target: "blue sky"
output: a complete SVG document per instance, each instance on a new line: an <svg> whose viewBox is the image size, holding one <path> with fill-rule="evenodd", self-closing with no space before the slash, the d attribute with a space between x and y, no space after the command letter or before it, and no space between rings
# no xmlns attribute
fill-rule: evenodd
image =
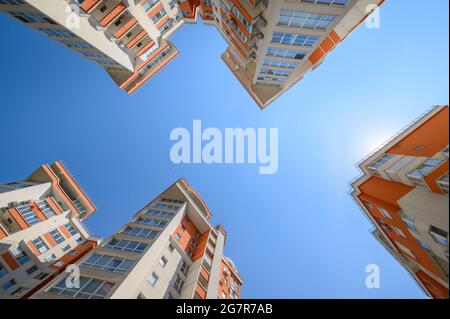
<svg viewBox="0 0 450 319"><path fill-rule="evenodd" d="M262 112L219 58L227 44L213 27L187 24L172 39L182 53L133 96L128 96L117 87L103 70L91 62L8 17L0 15L3 46L0 55L2 74L0 78L2 136L1 140L0 181L10 181L26 176L41 163L62 160L99 208L87 225L97 235L106 236L118 229L131 215L178 178L183 176L201 194L213 212L212 222L223 224L228 233L225 251L235 262L244 278L243 297L252 298L423 298L422 293L409 276L369 233L370 224L348 195L349 181L359 174L355 163L431 106L448 103L448 0L435 0L418 7L405 0L387 1L381 10L381 29L371 29L361 26L330 55L323 64ZM248 164L195 164L173 165L168 154L173 143L169 139L170 131L177 127L191 128L193 119L200 119L204 127L279 128L279 169L275 175L259 175L257 166ZM365 284L365 266L374 263L381 267L381 289L366 289ZM424 27L424 21L432 22L434 28Z"/></svg>

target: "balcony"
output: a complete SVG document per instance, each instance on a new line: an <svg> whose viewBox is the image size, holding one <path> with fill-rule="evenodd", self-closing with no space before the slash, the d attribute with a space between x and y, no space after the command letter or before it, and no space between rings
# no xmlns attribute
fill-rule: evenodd
<svg viewBox="0 0 450 319"><path fill-rule="evenodd" d="M72 203L78 211L80 216L81 219L87 212L86 208L84 206L81 201L81 198L77 198L77 199L72 201Z"/></svg>
<svg viewBox="0 0 450 319"><path fill-rule="evenodd" d="M424 179L432 172L434 171L434 169L443 163L443 160L430 158L432 159L427 160L422 164L415 169L408 173L407 176L411 181L413 183L418 187L425 190L429 190L429 188L426 183Z"/></svg>

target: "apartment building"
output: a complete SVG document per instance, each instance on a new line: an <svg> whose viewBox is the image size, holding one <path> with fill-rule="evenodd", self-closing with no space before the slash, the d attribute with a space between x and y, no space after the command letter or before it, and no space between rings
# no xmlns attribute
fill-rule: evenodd
<svg viewBox="0 0 450 319"><path fill-rule="evenodd" d="M179 51L167 38L184 23L175 1L165 0L122 1L118 0L0 0L0 10L17 19L34 29L91 60L104 68L119 87L129 93L133 93L177 55Z"/></svg>
<svg viewBox="0 0 450 319"><path fill-rule="evenodd" d="M360 162L358 166L363 174L352 183L352 196L375 227L372 231L375 238L402 264L429 297L447 299L449 295L448 277L449 269L449 158L449 106L435 106L420 117L385 144Z"/></svg>
<svg viewBox="0 0 450 319"><path fill-rule="evenodd" d="M260 107L264 108L305 76L307 72L319 66L327 55L375 10L385 1L381 0L279 0L275 1L263 0L177 0L186 22L195 22L200 15L205 23L215 25L230 45L222 55L222 59Z"/></svg>
<svg viewBox="0 0 450 319"><path fill-rule="evenodd" d="M135 214L130 221L102 243L77 262L80 272L79 288L66 287L67 273L62 273L35 294L31 298L95 298L146 299L157 298L174 299L178 298L195 299L239 298L242 279L232 261L223 254L226 237L226 232L222 226L213 226L210 221L212 213L198 193L188 185L184 179L180 179Z"/></svg>
<svg viewBox="0 0 450 319"><path fill-rule="evenodd" d="M90 235L83 223L96 209L92 203L61 162L56 162L50 165L44 164L37 169L27 178L0 185L0 299L15 298L26 298L60 272L69 264L80 258L97 245L98 239Z"/></svg>
<svg viewBox="0 0 450 319"><path fill-rule="evenodd" d="M214 25L230 45L221 56L225 63L260 107L264 108L300 80L309 71L319 66L326 56L379 6L384 0L177 0L64 0L60 1L46 0L0 0L0 11L3 11L102 66L109 74L119 87L131 94L178 54L178 49L167 39L185 22L196 23L201 16L203 23Z"/></svg>

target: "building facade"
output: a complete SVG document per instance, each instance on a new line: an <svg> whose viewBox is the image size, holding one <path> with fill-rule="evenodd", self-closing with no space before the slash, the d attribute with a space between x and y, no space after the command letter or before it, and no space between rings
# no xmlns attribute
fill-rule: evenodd
<svg viewBox="0 0 450 319"><path fill-rule="evenodd" d="M243 282L232 261L223 254L226 237L226 233L222 226L213 226L210 221L211 213L202 198L188 185L184 179L180 179L135 214L129 222L78 261L80 278L78 288L71 288L66 285L69 274L63 272L35 294L32 298L76 298L147 299L156 298L175 299L179 298L194 299L240 298L240 287Z"/></svg>
<svg viewBox="0 0 450 319"><path fill-rule="evenodd" d="M373 235L409 272L429 297L436 298L448 298L449 294L448 278L449 266L449 160L449 110L448 106L436 106L424 114L384 145L359 163L359 167L364 174L352 183L353 190L352 196L374 226Z"/></svg>
<svg viewBox="0 0 450 319"><path fill-rule="evenodd" d="M17 19L34 29L89 59L103 67L117 85L129 93L133 93L146 81L162 68L178 54L178 50L167 38L183 24L183 19L174 1L166 0L153 1L89 0L0 0L0 10Z"/></svg>
<svg viewBox="0 0 450 319"><path fill-rule="evenodd" d="M98 240L90 235L83 222L95 211L95 207L75 181L61 162L56 162L51 165L44 164L25 179L11 182L4 184L0 184L0 299L9 298L26 298L65 268L65 262L73 262L95 246ZM60 266L55 267L55 263Z"/></svg>
<svg viewBox="0 0 450 319"><path fill-rule="evenodd" d="M107 71L118 86L129 93L133 93L146 81L178 54L178 49L167 39L185 22L196 22L200 16L204 24L214 25L230 45L222 55L224 62L260 107L264 108L300 80L309 71L319 66L326 56L379 6L384 0L177 0L8 0L0 0L0 10L5 12L100 65Z"/></svg>

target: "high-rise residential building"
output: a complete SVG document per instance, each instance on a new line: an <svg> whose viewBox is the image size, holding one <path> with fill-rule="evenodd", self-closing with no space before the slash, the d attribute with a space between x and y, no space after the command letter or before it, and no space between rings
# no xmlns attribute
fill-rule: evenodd
<svg viewBox="0 0 450 319"><path fill-rule="evenodd" d="M194 22L200 14L204 22L215 25L230 45L222 55L222 59L260 107L264 108L300 80L309 71L319 66L327 55L374 11L385 0L279 0L275 1L265 0L178 0L183 16L187 22Z"/></svg>
<svg viewBox="0 0 450 319"><path fill-rule="evenodd" d="M66 284L71 274L62 273L34 294L32 298L119 298L123 299L178 298L195 299L239 298L242 279L232 261L223 254L226 237L226 232L222 226L213 226L210 221L212 213L198 193L188 185L184 179L180 179L135 214L129 222L91 251L76 263L80 273L78 289Z"/></svg>
<svg viewBox="0 0 450 319"><path fill-rule="evenodd" d="M374 226L372 232L374 236L407 270L427 295L433 298L449 298L448 278L449 272L449 117L449 106L436 106L424 114L382 146L359 163L359 167L364 174L352 183L353 189L352 196Z"/></svg>
<svg viewBox="0 0 450 319"><path fill-rule="evenodd" d="M300 80L309 71L319 66L326 56L379 6L384 0L193 0L41 0L0 0L0 10L7 13L102 66L111 76L120 88L132 93L179 53L176 47L168 40L169 36L185 22L196 22L200 16L205 24L215 25L229 44L221 58L260 107L264 108Z"/></svg>
<svg viewBox="0 0 450 319"><path fill-rule="evenodd" d="M117 85L128 93L132 93L170 61L178 54L177 48L167 40L171 33L183 24L183 19L174 1L166 0L127 1L115 0L0 0L0 10L5 12L67 47L83 55L88 59L94 61L106 70Z"/></svg>
<svg viewBox="0 0 450 319"><path fill-rule="evenodd" d="M90 235L83 223L96 209L92 203L61 162L56 162L51 165L43 164L26 179L0 184L0 299L11 298L26 298L63 270L67 265L82 257L98 243L98 239Z"/></svg>

